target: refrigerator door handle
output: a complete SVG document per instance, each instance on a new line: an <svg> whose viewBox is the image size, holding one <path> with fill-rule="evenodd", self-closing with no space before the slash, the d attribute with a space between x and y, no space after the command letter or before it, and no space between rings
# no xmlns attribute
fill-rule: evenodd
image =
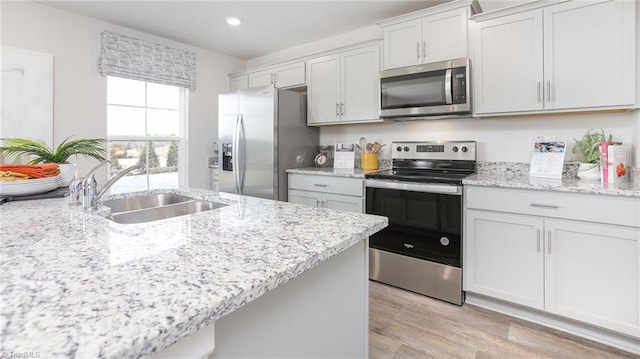
<svg viewBox="0 0 640 359"><path fill-rule="evenodd" d="M239 162L239 136L240 114L236 118L236 123L234 129L232 143L232 164L234 184L237 193L240 194L239 179L239 167L240 169Z"/></svg>
<svg viewBox="0 0 640 359"><path fill-rule="evenodd" d="M239 189L238 194L243 194L244 184L245 178L246 160L244 151L245 147L245 142L244 125L243 116L241 113L239 118L238 135L238 139L239 157L238 164L239 162L238 175L238 185Z"/></svg>

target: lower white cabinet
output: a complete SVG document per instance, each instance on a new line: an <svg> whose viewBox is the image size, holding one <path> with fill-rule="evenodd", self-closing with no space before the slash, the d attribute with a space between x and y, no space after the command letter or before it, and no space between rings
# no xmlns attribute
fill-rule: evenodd
<svg viewBox="0 0 640 359"><path fill-rule="evenodd" d="M542 253L541 233L543 229L543 220L539 218L511 214L472 210L467 210L466 222L464 267L465 277L465 290L478 293L534 308L544 309L544 257Z"/></svg>
<svg viewBox="0 0 640 359"><path fill-rule="evenodd" d="M558 193L528 190L501 189L481 187L465 187L465 242L463 259L465 290L554 314L640 338L640 215L640 198L613 198L608 196ZM590 200L587 209L602 213L601 221L607 221L612 213L621 213L614 203L631 214L630 221L624 220L625 225L562 218L572 216L568 210L579 204L584 208L584 200ZM499 203L509 203L507 207L520 209L509 213L497 210Z"/></svg>
<svg viewBox="0 0 640 359"><path fill-rule="evenodd" d="M639 276L640 260L640 230L603 224L581 223L573 221L545 220L545 311L579 320L638 337L640 333L639 313L640 309L640 280Z"/></svg>
<svg viewBox="0 0 640 359"><path fill-rule="evenodd" d="M327 208L360 213L364 213L364 180L356 178L345 178L320 175L289 174L289 182L288 201L292 203L303 204L321 208Z"/></svg>

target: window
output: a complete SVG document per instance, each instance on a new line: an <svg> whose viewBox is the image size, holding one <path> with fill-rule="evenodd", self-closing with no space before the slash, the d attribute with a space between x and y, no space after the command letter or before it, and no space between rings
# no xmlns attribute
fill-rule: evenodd
<svg viewBox="0 0 640 359"><path fill-rule="evenodd" d="M136 164L142 167L121 179L112 186L111 194L162 188L177 188L186 182L185 132L188 90L179 87L108 76L107 81L107 137L111 164L108 172L110 176Z"/></svg>

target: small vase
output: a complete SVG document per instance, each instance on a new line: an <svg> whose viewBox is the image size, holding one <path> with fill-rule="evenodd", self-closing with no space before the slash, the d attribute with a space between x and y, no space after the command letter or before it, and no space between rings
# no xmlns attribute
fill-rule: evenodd
<svg viewBox="0 0 640 359"><path fill-rule="evenodd" d="M59 165L61 179L62 183L61 182L61 187L64 187L69 186L70 182L74 180L76 178L77 172L77 165L74 163L62 163L57 165Z"/></svg>
<svg viewBox="0 0 640 359"><path fill-rule="evenodd" d="M589 180L600 181L601 177L600 176L600 165L591 163L580 163L578 169L577 173L577 177L583 180Z"/></svg>

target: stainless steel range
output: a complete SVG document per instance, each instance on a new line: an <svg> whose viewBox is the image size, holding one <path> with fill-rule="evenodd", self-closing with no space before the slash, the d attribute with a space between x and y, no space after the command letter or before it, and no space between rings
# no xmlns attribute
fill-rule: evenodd
<svg viewBox="0 0 640 359"><path fill-rule="evenodd" d="M370 279L423 294L459 305L463 303L461 258L462 254L462 179L476 172L476 143L472 141L433 141L429 142L392 142L392 169L366 175L366 212L389 217L389 226L370 238Z"/></svg>

